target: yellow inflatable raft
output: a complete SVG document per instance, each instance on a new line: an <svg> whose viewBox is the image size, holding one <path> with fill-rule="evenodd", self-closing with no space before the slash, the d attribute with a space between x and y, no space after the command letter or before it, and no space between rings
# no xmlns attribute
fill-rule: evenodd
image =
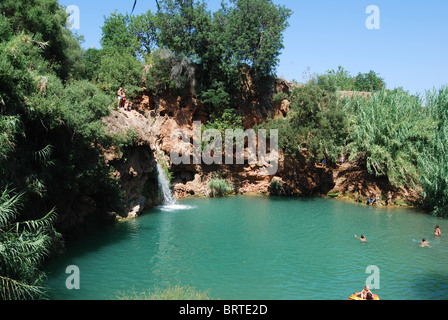
<svg viewBox="0 0 448 320"><path fill-rule="evenodd" d="M348 300L356 300L360 301L365 300L367 299L363 299L360 297L361 293L355 293L351 295ZM379 295L373 294L373 300L379 300L381 299L377 296Z"/></svg>

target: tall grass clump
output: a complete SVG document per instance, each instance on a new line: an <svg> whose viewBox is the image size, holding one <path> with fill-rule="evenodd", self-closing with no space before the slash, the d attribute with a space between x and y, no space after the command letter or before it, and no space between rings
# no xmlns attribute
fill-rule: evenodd
<svg viewBox="0 0 448 320"><path fill-rule="evenodd" d="M448 87L446 86L437 91L433 91L427 92L426 99L426 106L428 114L437 124L431 132L433 139L426 147L419 160L419 167L421 174L421 184L423 191L423 203L424 207L435 215L439 216L448 217Z"/></svg>
<svg viewBox="0 0 448 320"><path fill-rule="evenodd" d="M432 138L436 123L432 118L428 117L420 98L399 90L389 91L383 90L373 94L370 99L359 96L346 99L345 107L350 115L350 128L347 148L352 159L360 155L365 158L368 172L373 175L387 177L390 183L395 186L402 186L415 187L420 181L418 169L418 163L426 145L432 142Z"/></svg>
<svg viewBox="0 0 448 320"><path fill-rule="evenodd" d="M208 186L209 190L209 193L210 197L225 197L233 193L234 191L234 185L230 183L223 179L215 178L210 181Z"/></svg>

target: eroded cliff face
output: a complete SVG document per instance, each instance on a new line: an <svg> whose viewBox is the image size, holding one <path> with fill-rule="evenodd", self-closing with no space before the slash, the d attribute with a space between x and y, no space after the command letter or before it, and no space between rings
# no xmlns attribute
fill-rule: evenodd
<svg viewBox="0 0 448 320"><path fill-rule="evenodd" d="M208 185L211 179L217 175L233 184L237 192L242 194L251 193L260 193L265 194L269 193L269 186L273 177L265 174L266 163L249 164L248 157L249 151L247 145L245 149L245 165L237 165L235 159L234 164L208 165L202 163L194 165L192 157L187 164L174 165L171 161L170 156L174 148L178 148L184 143L181 149L193 150L194 127L193 122L198 121L204 124L211 118L209 112L192 97L164 97L156 98L144 94L137 103L137 109L139 113L152 117L153 121L151 128L154 138L154 143L165 156L165 160L168 164L172 177L171 182L175 193L179 196L208 196ZM272 94L279 92L289 93L292 88L292 84L280 79L275 82L271 92L266 95L269 102L261 104L257 101L241 110L237 110L243 117L243 123L244 129L249 129L256 125L265 122L268 116L279 117L285 117L289 111L289 102L285 100L278 104L272 104ZM172 138L173 133L181 129L191 140L186 143ZM283 156L280 154L280 167L283 162Z"/></svg>
<svg viewBox="0 0 448 320"><path fill-rule="evenodd" d="M131 218L135 217L147 208L151 208L159 204L161 200L158 191L157 172L156 168L157 164L154 152L154 136L151 130L154 119L146 116L136 111L125 111L121 109L112 112L110 116L102 119L111 133L125 133L130 129L138 136L137 140L133 145L125 147L118 151L114 149L105 151L104 154L106 160L111 169L111 174L118 182L123 193L124 209L126 211L120 214L127 218Z"/></svg>
<svg viewBox="0 0 448 320"><path fill-rule="evenodd" d="M127 111L120 109L114 111L107 117L103 121L111 133L125 133L129 130L133 130L138 137L136 143L125 148L120 153L116 150L106 150L104 154L107 162L111 169L111 173L117 180L122 190L126 209L123 215L127 217L135 217L145 209L153 207L161 202L158 190L157 175L157 162L164 162L172 174L171 184L176 195L206 196L208 192L208 182L217 174L233 183L239 193L268 193L272 177L261 174L265 164L261 163L249 165L219 165L191 164L173 165L170 157L172 150L179 145L179 141L172 138L176 130L182 130L186 135L193 137L193 121L199 121L204 124L210 119L210 114L193 97L179 97L173 96L155 97L144 91L135 101L135 110ZM244 109L244 128L250 128L265 121L269 113L277 117L285 117L288 111L288 100L278 105L267 105L261 108L254 106ZM289 92L291 85L285 81L278 80L275 85L275 90L269 96L276 92ZM192 141L185 147L193 149Z"/></svg>
<svg viewBox="0 0 448 320"><path fill-rule="evenodd" d="M191 97L179 97L171 96L155 98L148 93L143 93L135 102L135 109L131 111L117 110L104 120L110 132L124 132L131 129L138 135L137 143L125 149L124 153L118 154L113 150L106 152L105 156L123 190L127 209L125 216L134 217L145 209L158 205L161 201L158 190L156 161L165 163L171 173L171 184L176 196L208 196L208 185L210 180L218 175L234 185L237 192L241 194L255 193L260 194L271 194L287 196L320 196L330 194L334 196L362 199L373 193L383 194L393 190L395 197L410 202L418 201L418 193L410 190L392 188L387 181L369 175L362 161L358 160L340 165L324 166L311 164L302 157L285 156L280 150L278 168L276 175L265 175L266 163L248 164L248 148L245 149L245 164L218 165L194 164L192 157L190 163L176 165L172 163L170 156L174 148L184 143L183 149L193 150L194 121L199 121L204 124L210 117L207 111ZM265 104L261 109L259 105L243 109L244 128L248 129L265 121L268 116L279 117L286 117L289 111L289 102L285 100L280 103ZM293 87L285 81L277 80L270 97L277 92L289 92ZM181 142L173 138L173 134L180 129L191 139L187 142Z"/></svg>

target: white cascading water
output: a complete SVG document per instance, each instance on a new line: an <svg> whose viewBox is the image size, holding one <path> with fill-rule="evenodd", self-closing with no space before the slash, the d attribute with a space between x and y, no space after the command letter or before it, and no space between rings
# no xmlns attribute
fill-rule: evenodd
<svg viewBox="0 0 448 320"><path fill-rule="evenodd" d="M166 206L173 206L177 203L172 193L169 183L168 179L164 170L163 169L160 164L157 164L158 176L158 181L163 193L163 205Z"/></svg>
<svg viewBox="0 0 448 320"><path fill-rule="evenodd" d="M170 183L167 176L165 171L161 165L157 162L158 180L159 184L161 188L163 196L163 204L161 209L164 211L170 211L189 210L195 207L184 205L178 205L170 187ZM155 149L159 152L157 145Z"/></svg>

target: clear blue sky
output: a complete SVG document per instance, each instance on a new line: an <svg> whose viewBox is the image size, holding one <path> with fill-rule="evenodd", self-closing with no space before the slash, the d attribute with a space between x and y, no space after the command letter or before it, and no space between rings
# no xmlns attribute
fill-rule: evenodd
<svg viewBox="0 0 448 320"><path fill-rule="evenodd" d="M293 14L289 20L290 26L285 33L284 46L277 71L278 76L290 80L304 81L303 74L309 67L311 73L322 73L330 69L336 69L340 65L355 75L359 72L367 72L373 70L386 80L389 89L401 86L412 93L423 92L427 89L439 88L448 83L448 0L442 0L307 0L273 0L278 4L283 5L292 10ZM100 48L101 29L105 17L115 10L121 13L131 12L134 0L59 0L62 5L77 5L80 10L80 29L75 32L86 37L83 47L88 48L92 46ZM380 30L369 30L366 26L367 15L366 8L370 5L376 5L380 11ZM134 14L144 13L149 9L156 11L155 0L138 0ZM209 9L213 11L219 8L221 0L209 0Z"/></svg>

